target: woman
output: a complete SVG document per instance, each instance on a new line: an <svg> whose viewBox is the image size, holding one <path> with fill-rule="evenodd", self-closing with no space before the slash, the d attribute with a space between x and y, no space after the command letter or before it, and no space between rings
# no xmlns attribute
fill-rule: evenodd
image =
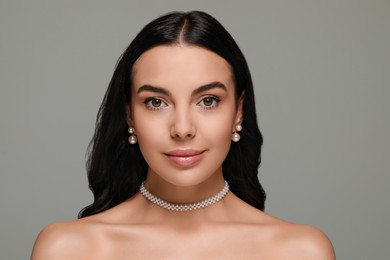
<svg viewBox="0 0 390 260"><path fill-rule="evenodd" d="M204 12L177 12L168 14L153 21L140 32L121 57L99 111L96 127L88 162L88 175L90 186L95 198L93 204L80 211L78 220L50 225L41 232L34 247L32 259L232 259L335 259L331 243L323 233L315 228L288 223L262 212L264 208L265 193L257 178L262 138L257 125L253 88L247 63L238 46L226 30L213 18Z"/></svg>

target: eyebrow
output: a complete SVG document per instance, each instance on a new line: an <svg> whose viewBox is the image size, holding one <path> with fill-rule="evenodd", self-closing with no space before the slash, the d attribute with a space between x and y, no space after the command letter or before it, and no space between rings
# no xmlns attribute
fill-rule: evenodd
<svg viewBox="0 0 390 260"><path fill-rule="evenodd" d="M223 83L216 81L215 81L202 86L201 86L193 91L192 90L191 96L194 96L206 91L217 88L221 89L227 92L227 88L226 87ZM142 93L140 92L148 91L158 93L172 97L170 96L172 96L171 92L162 87L154 86L147 84L142 86L137 90L137 94Z"/></svg>

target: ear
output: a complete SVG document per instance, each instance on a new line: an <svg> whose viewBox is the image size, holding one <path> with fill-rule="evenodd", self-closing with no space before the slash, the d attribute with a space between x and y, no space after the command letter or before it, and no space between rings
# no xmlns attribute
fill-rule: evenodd
<svg viewBox="0 0 390 260"><path fill-rule="evenodd" d="M132 127L134 124L133 125L132 115L131 111L130 104L126 104L125 106L126 116L126 120L128 127Z"/></svg>
<svg viewBox="0 0 390 260"><path fill-rule="evenodd" d="M234 128L235 130L235 126L239 124L242 124L243 118L243 109L244 97L245 93L244 91L237 101L237 108L235 122Z"/></svg>

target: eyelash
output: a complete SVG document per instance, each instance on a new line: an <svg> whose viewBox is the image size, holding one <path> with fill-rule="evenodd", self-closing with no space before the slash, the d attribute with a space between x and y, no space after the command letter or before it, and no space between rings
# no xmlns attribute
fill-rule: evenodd
<svg viewBox="0 0 390 260"><path fill-rule="evenodd" d="M147 109L154 110L154 111L159 110L167 106L167 104L163 99L156 97L151 97L146 99L145 99L144 103ZM198 105L204 109L210 110L215 108L221 100L218 98L214 96L206 96L202 98L197 104ZM205 101L207 99L211 99L212 103L213 101L212 105L202 105L201 103ZM160 102L160 105L158 106L157 107L152 105L153 100L154 101L156 101Z"/></svg>
<svg viewBox="0 0 390 260"><path fill-rule="evenodd" d="M197 103L198 105L205 101L207 99L211 99L213 102L213 104L208 106L203 105L199 105L203 108L206 109L214 109L218 104L221 100L218 98L214 96L206 96L202 98L200 102Z"/></svg>
<svg viewBox="0 0 390 260"><path fill-rule="evenodd" d="M149 97L151 98L147 98L144 102L145 105L147 109L154 110L158 110L162 109L162 108L167 106L166 102L161 99L162 98L154 97ZM152 105L153 100L154 101L157 101L161 102L160 106L156 107ZM161 106L162 105L164 106Z"/></svg>

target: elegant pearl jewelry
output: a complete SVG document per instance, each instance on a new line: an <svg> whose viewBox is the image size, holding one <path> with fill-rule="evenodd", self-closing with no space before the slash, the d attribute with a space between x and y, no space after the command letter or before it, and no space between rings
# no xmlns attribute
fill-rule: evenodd
<svg viewBox="0 0 390 260"><path fill-rule="evenodd" d="M135 133L135 129L132 127L131 126L128 130L128 131L130 134L129 139L128 137L128 142L131 144L136 144L137 142L137 138L135 134L133 133Z"/></svg>
<svg viewBox="0 0 390 260"><path fill-rule="evenodd" d="M240 139L240 135L236 132L235 131L232 135L232 141L234 142L238 142Z"/></svg>
<svg viewBox="0 0 390 260"><path fill-rule="evenodd" d="M234 142L238 142L240 140L240 136L238 132L237 134L237 132L242 130L242 127L239 123L238 125L236 125L235 129L236 129L234 133L232 135L232 141Z"/></svg>
<svg viewBox="0 0 390 260"><path fill-rule="evenodd" d="M196 203L188 204L173 204L165 201L151 194L144 186L145 182L142 183L140 187L140 191L143 196L148 200L153 203L165 209L167 209L173 211L190 211L199 209L210 206L211 205L219 201L225 197L225 196L229 191L229 186L226 180L225 183L224 187L219 193L212 197L202 201Z"/></svg>

